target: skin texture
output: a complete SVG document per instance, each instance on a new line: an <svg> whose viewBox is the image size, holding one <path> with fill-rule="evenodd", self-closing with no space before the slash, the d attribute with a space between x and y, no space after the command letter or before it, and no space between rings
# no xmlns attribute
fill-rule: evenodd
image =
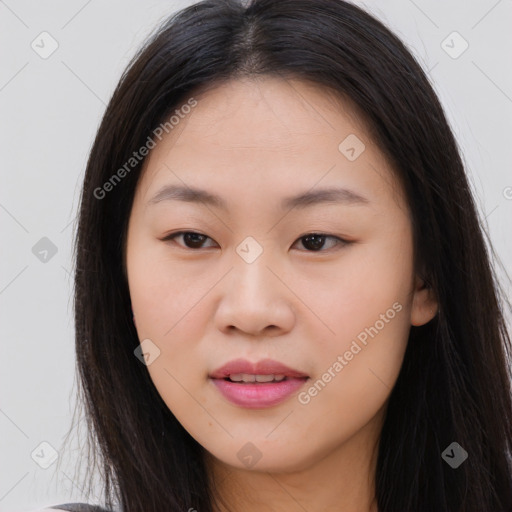
<svg viewBox="0 0 512 512"><path fill-rule="evenodd" d="M184 428L208 451L208 465L219 494L235 511L375 511L374 490L375 455L386 403L401 366L411 325L421 325L433 319L437 306L434 298L414 271L411 221L403 192L391 168L348 103L309 82L267 77L231 81L195 96L197 105L150 153L136 191L128 228L126 267L139 340L149 339L161 352L147 368L160 395ZM281 404L265 409L244 409L227 402L207 376L229 360L241 357L254 362L268 357L311 376L301 391L307 390L331 368L331 380L305 404L294 395ZM318 204L302 209L280 210L282 198L330 186L345 187L367 198L367 204ZM203 188L226 199L228 210L176 200L148 205L148 201L167 183ZM332 377L334 364L362 331L385 323L365 346ZM256 260L248 264L235 250L250 235L264 250ZM364 150L353 162L337 147L353 133L366 145ZM250 441L262 457L250 468L236 454ZM170 232L193 231L209 237L188 247L184 237L161 241ZM343 245L328 237L318 251L302 237L314 232L352 241ZM395 303L393 319L376 324Z"/></svg>

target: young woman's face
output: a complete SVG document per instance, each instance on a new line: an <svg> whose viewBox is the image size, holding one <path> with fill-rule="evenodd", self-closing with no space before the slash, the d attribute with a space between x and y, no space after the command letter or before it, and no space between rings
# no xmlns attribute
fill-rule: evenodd
<svg viewBox="0 0 512 512"><path fill-rule="evenodd" d="M189 433L218 460L232 467L268 471L301 470L378 430L387 400L399 373L411 326L427 323L435 314L435 303L414 272L411 222L406 200L388 164L360 122L323 90L307 82L267 78L256 80L233 81L195 97L194 107L181 109L174 126L150 152L135 197L129 223L126 256L129 287L136 326L153 383L170 410Z"/></svg>

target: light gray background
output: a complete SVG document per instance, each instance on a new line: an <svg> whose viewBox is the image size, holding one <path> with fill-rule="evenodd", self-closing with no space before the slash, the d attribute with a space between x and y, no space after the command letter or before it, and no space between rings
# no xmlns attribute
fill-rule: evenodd
<svg viewBox="0 0 512 512"><path fill-rule="evenodd" d="M3 254L0 279L1 334L2 338L0 429L0 511L16 512L69 501L94 501L94 496L84 497L74 470L77 452L64 453L60 448L71 423L76 388L72 309L71 246L78 199L88 152L106 104L129 58L158 21L180 8L196 2L116 0L107 2L98 0L48 1L0 0L0 67L1 171L0 214ZM446 3L429 0L368 0L362 3L405 41L431 76L463 152L480 210L497 253L509 273L512 267L510 225L512 214L512 129L512 88L511 55L512 0L454 0ZM41 468L30 456L42 441L51 444L59 453L62 467ZM49 32L60 46L48 59L42 59L30 46L43 30ZM32 248L42 237L48 237L59 251L44 264L32 253ZM461 42L449 34L457 30L470 46L457 58L452 58L441 45L453 54L462 48ZM508 295L510 286L502 279Z"/></svg>

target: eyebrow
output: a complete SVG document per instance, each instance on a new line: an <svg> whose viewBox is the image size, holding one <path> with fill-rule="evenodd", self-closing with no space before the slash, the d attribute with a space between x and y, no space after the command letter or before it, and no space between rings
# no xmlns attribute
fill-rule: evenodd
<svg viewBox="0 0 512 512"><path fill-rule="evenodd" d="M281 208L284 210L296 208L301 209L320 204L335 204L362 205L370 203L368 199L353 191L345 188L325 188L304 192L297 195L284 198L281 203ZM194 203L200 203L228 211L228 204L224 199L203 189L188 186L174 185L166 185L159 190L147 203L148 206L156 204L164 201L180 201Z"/></svg>

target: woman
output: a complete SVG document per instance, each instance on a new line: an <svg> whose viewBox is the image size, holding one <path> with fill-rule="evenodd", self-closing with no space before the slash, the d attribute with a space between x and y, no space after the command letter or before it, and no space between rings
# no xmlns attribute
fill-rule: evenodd
<svg viewBox="0 0 512 512"><path fill-rule="evenodd" d="M173 510L379 511L512 511L510 452L512 416L509 367L510 339L501 313L503 305L456 143L438 100L420 66L393 33L364 11L342 0L254 0L246 6L234 0L211 0L190 6L166 21L132 61L111 99L90 154L83 189L76 245L75 313L77 361L92 451L89 468L103 470L106 508L128 512Z"/></svg>

